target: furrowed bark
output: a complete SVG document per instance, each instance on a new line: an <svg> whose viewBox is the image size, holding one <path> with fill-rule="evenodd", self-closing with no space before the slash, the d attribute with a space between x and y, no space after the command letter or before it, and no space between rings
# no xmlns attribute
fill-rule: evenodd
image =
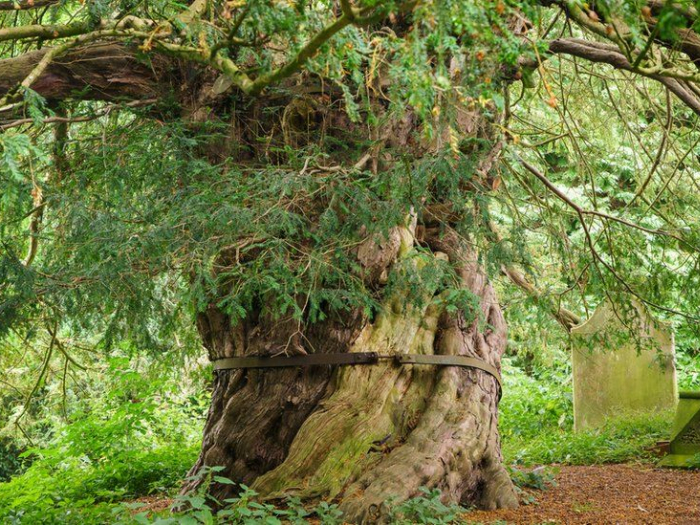
<svg viewBox="0 0 700 525"><path fill-rule="evenodd" d="M498 386L495 379L481 370L416 365L399 367L387 361L379 364L336 368L314 367L289 370L227 370L217 372L212 406L208 418L202 454L192 473L205 465L224 465L226 475L273 499L293 494L304 498L338 498L346 520L353 523L371 523L386 518L390 501L401 501L419 494L419 487L440 488L445 501L475 504L485 508L517 506L517 499L508 475L501 462L497 420ZM506 342L505 322L492 288L467 244L451 231L428 229L426 241L437 256L455 264L463 286L480 298L480 310L472 321L460 313L450 314L428 299L422 307L407 306L401 296L387 297L384 310L372 322L357 314L344 319L312 326L299 339L320 352L378 352L382 354L410 353L473 356L498 367ZM200 318L200 330L213 357L275 354L287 348L299 328L295 322L277 323L265 318L233 328L227 318L213 308ZM380 252L389 270L399 257L412 257L414 236L401 228L399 246L388 242ZM236 491L229 485L214 485L214 496L225 499Z"/></svg>
<svg viewBox="0 0 700 525"><path fill-rule="evenodd" d="M135 50L124 45L112 43L98 43L73 50L66 55L56 59L32 85L32 89L48 100L63 100L72 98L78 100L102 100L123 101L161 97L168 93L175 84L177 76L177 63L171 59L158 55L153 55L149 64L138 58ZM44 56L49 48L47 48L0 61L0 96L12 90L27 77Z"/></svg>
<svg viewBox="0 0 700 525"><path fill-rule="evenodd" d="M190 475L198 473L205 466L224 466L223 475L252 487L267 499L295 495L304 499L327 498L338 500L347 522L370 523L386 519L390 502L399 502L420 494L420 487L441 489L444 500L489 508L517 506L517 496L501 460L497 421L498 387L496 379L481 370L418 365L396 366L389 360L373 365L337 367L320 366L285 369L220 370L215 373L213 399L206 423L202 452ZM380 294L383 307L373 320L356 312L332 315L326 321L315 324L260 315L261 308L247 313L245 321L235 324L214 305L199 316L198 327L211 358L313 353L360 352L459 355L481 358L499 369L506 341L506 327L497 299L468 242L448 225L460 216L448 204L433 207L418 219L407 209L407 225L394 227L386 239L368 238L354 251L366 283ZM438 290L428 290L420 305L408 303L403 293L383 295L383 285L398 264L418 264L416 229L421 219L421 243L432 250L434 257L450 261L463 287L471 292L480 305L472 316L442 309ZM417 156L435 151L436 145L416 142L415 121L408 115L377 132L385 148L380 161L369 164L386 170L394 150L407 149ZM500 154L501 142L493 137L497 130L477 111L459 110L458 129L467 136L494 141L492 150L476 152L483 186L491 187L488 173ZM306 126L290 130L291 115L309 108L306 95L295 95L279 111L280 125L264 122L268 140L298 147L308 139ZM367 131L336 110L331 100L327 108L316 102L313 106L325 133L349 145L356 139L359 145ZM233 496L238 491L237 485L215 484L210 488L219 502ZM240 134L235 140L247 144L248 159L255 159L256 137ZM253 108L234 127L244 130L261 128L244 120L261 114ZM341 169L350 160L339 156L328 161ZM184 486L184 493L196 488L197 480Z"/></svg>

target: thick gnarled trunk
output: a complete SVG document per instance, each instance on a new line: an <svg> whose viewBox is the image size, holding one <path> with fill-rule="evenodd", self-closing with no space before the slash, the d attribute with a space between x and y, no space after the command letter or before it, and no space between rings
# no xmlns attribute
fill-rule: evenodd
<svg viewBox="0 0 700 525"><path fill-rule="evenodd" d="M223 466L225 476L250 486L268 498L293 494L309 498L331 498L339 501L347 522L374 522L386 515L386 505L417 495L420 487L440 488L446 500L489 508L517 505L514 489L501 461L497 421L498 387L496 379L482 370L428 365L396 365L388 359L373 365L337 367L321 366L274 369L222 370L215 374L211 406L205 428L201 454L191 471L195 474L204 466ZM326 321L310 324L248 312L248 318L236 325L214 305L198 316L198 327L212 360L237 356L267 356L279 354L361 352L456 355L477 357L498 368L505 345L505 324L493 290L467 243L448 227L459 220L460 211L444 201L436 208L419 212L430 222L443 225L433 231L428 224L421 224L420 244L416 239L416 225L394 228L387 239L369 238L354 254L365 271L361 277L370 288L381 290L399 258L420 264L414 246L429 247L436 258L448 259L456 269L462 286L478 298L478 316L446 311L437 300L441 290L429 291L420 306L409 304L399 292L386 292L381 311L371 319L359 311L330 314ZM259 100L232 119L231 141L241 147L224 148L218 143L203 147L201 154L216 163L232 155L240 162L268 162L268 153L258 139L297 148L330 135L353 150L370 140L376 145L358 159L339 150L332 161L362 169L369 165L375 172L395 163L403 151L417 157L434 152L453 138L453 129L431 144L422 143L411 113L367 134L364 125L353 123L333 105L292 98L288 100ZM140 99L163 95L181 74L176 64L165 62L158 71L140 65L133 54L125 53L116 62L110 58L119 48L101 44L86 50L95 61L75 62L70 54L52 64L33 87L48 99L60 99L87 85L99 87L90 97L109 100L119 95ZM213 75L205 75L200 88L182 88L183 114L194 125L212 114L200 109L223 104L224 97L212 94ZM497 133L479 111L459 109L457 121L461 136L491 141ZM12 73L0 87L2 93L28 73L42 56L40 52L2 61L0 68ZM494 187L488 176L499 150L497 140L493 150L482 155L477 173L484 176L479 187ZM234 494L236 486L214 485L213 493L220 501ZM101 63L100 69L84 67L83 63ZM277 111L263 112L271 104Z"/></svg>
<svg viewBox="0 0 700 525"><path fill-rule="evenodd" d="M193 473L203 465L222 465L229 478L249 485L266 497L300 496L304 498L336 498L348 522L373 522L386 515L388 501L401 501L419 494L419 487L440 488L445 500L488 508L517 506L515 492L501 460L497 423L498 385L496 379L482 370L428 365L395 365L391 360L372 365L336 367L318 366L290 369L221 370L216 373L213 400L207 421L202 452ZM479 358L499 368L506 341L505 322L492 288L468 246L452 230L427 230L425 239L435 257L446 258L456 267L463 287L479 298L479 310L469 322L463 312L450 313L430 299L421 306L409 305L399 293L386 297L383 310L372 321L357 313L301 329L296 322L258 318L232 328L228 319L214 308L200 316L199 327L213 359L246 355L272 355L282 352L362 352L461 355ZM398 258L412 258L414 237L409 229L398 228L392 233L399 242L373 243L375 272L389 271ZM216 498L230 497L231 485L213 486Z"/></svg>

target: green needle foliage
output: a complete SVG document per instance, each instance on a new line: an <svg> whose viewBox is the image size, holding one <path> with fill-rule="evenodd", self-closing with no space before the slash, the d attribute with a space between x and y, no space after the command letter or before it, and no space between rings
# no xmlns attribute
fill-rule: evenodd
<svg viewBox="0 0 700 525"><path fill-rule="evenodd" d="M562 307L585 319L604 298L622 306L641 300L659 317L674 322L683 367L696 367L700 310L700 185L697 110L677 88L680 81L697 92L697 61L681 35L700 29L697 2L577 1L482 0L316 2L255 0L186 5L175 1L64 0L40 9L0 10L0 362L5 434L23 434L21 446L47 433L32 465L19 465L10 443L0 453L14 458L0 478L26 467L25 475L0 488L0 499L14 502L20 484L40 514L56 507L58 494L103 503L144 493L156 482L170 486L189 451L162 440L159 449L137 459L149 465L137 473L130 468L135 446L145 448L176 428L165 423L153 390L132 406L109 402L101 414L64 411L65 427L42 428L44 413L79 392L89 371L117 356L165 361L201 353L192 325L196 315L214 303L238 323L253 314L312 323L359 309L371 319L389 293L405 297L406 306L432 299L472 320L479 301L461 289L453 268L420 247L396 267L382 287L367 284L354 251L367 238L385 239L392 228L429 215L432 206L444 205L455 217L452 227L475 248L480 262L494 280L504 268L519 267L537 288L525 298L504 281L499 283L512 329L512 350L528 374L513 374L523 395L503 398L505 455L524 461L592 462L627 459L665 431L666 420L619 424L596 435L570 436L570 397L565 387L568 370L541 372L551 357L543 346L566 346L566 337L547 316ZM95 91L82 84L56 96L25 75L5 85L11 71L2 68L31 52L61 51L48 66L71 64L83 38L115 45L162 84L145 75L149 96ZM404 122L413 133L407 147L388 147L380 132L388 122ZM429 508L453 516L457 509L437 507L435 495L428 492L420 503L402 510L412 516ZM458 130L466 115L479 115L488 125L466 134ZM330 105L335 121L326 114L294 130L293 115L314 115ZM236 130L237 116L259 111L255 129ZM194 109L197 89L211 83L202 104ZM493 167L484 174L479 161L493 152ZM579 54L556 46L589 43ZM698 386L697 373L682 376L690 387ZM591 59L590 49L606 51L602 59ZM172 78L165 63L178 63ZM601 456L600 442L613 443ZM531 444L544 431L550 437Z"/></svg>
<svg viewBox="0 0 700 525"><path fill-rule="evenodd" d="M307 54L307 45L340 15L334 4L248 2L237 6L215 6L202 17L182 14L180 4L161 1L146 7L133 3L91 2L73 18L75 3L65 1L49 8L46 20L85 33L112 24L113 11L141 20L160 17L173 27L140 42L141 59L151 61L167 46L176 56L191 57L190 48L201 46L241 70L241 77L217 79L217 86L239 82L244 91L269 81L270 94L289 95L276 81L301 68L341 89L349 120L371 126L403 115L416 121L424 140L437 140L444 129L450 130L443 149L422 159L409 157L376 174L363 169L322 170L328 151L345 148L348 160L357 161L373 144L358 144L351 131L343 141L316 133L304 148L271 143L267 166L208 162L202 151L227 141L226 117L204 124L171 117L178 111L176 98L158 100L157 112L172 116L163 122L150 119L154 106L126 112L108 110L102 102L55 105L27 86L19 94L31 123L11 128L1 136L0 199L0 334L27 337L58 319L57 331L81 336L101 334L106 347L125 337L144 348L166 349L173 333L214 300L236 322L261 305L263 314L311 321L359 307L371 316L381 298L363 283L351 251L365 237L404 223L409 209L420 216L434 203L447 203L462 216L457 230L480 248L480 257L494 275L505 264L518 263L536 280L553 281L551 295L582 315L606 294L621 304L637 296L664 314L697 312L699 230L692 216L698 210L697 193L679 179L696 177L690 163L695 118L668 97L665 108L653 103L661 89L623 73L604 80L593 69L547 55L547 35L565 29L559 16L533 2L490 2L360 3L362 15L390 19L395 31L351 23ZM453 128L464 105L494 118L505 112L502 127L510 142L498 166L500 193L484 185L476 160L495 143L479 136L459 137ZM625 46L646 49L640 5L624 2L566 3L573 20L623 21L630 27ZM417 276L407 270L390 288L406 289L416 301L437 281L453 307L473 310L473 298L459 296L446 265L430 264ZM37 192L44 196L38 255L32 266L21 264L31 242L27 231ZM680 8L663 7L657 17L659 37L672 39L687 23ZM600 214L579 214L518 164L521 157L532 163L580 207ZM68 110L93 121L73 124L67 137L52 137L44 121ZM372 89L386 96L386 111L376 112ZM276 45L267 45L272 38L285 44L286 70ZM9 27L20 27L31 16L21 11ZM644 143L662 141L658 160ZM499 225L504 239L495 243L491 228ZM534 90L528 88L534 73L543 79ZM661 176L647 184L643 180L649 170ZM523 38L524 18L535 25ZM533 69L521 65L550 59ZM5 57L18 53L5 43ZM596 100L596 112L587 111L590 100ZM629 58L646 65L642 54ZM533 269L548 266L547 276Z"/></svg>

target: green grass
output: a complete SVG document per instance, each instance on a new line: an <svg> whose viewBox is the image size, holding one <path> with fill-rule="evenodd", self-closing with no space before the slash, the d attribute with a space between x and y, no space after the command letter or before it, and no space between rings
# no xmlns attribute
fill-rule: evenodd
<svg viewBox="0 0 700 525"><path fill-rule="evenodd" d="M578 465L648 461L653 461L648 449L658 441L669 437L673 413L641 414L624 414L612 419L601 429L578 432L573 431L573 410L570 379L566 372L548 372L537 377L528 376L519 369L506 364L504 376L506 380L503 399L500 408L500 424L505 462L526 465L548 464L552 463Z"/></svg>
<svg viewBox="0 0 700 525"><path fill-rule="evenodd" d="M528 465L558 463L556 464L585 465L608 463L639 462L651 462L658 459L650 454L649 449L658 441L669 438L671 414L642 414L621 417L608 422L604 428L576 433L570 429L553 431L536 437L521 437L504 440L503 453L507 462Z"/></svg>

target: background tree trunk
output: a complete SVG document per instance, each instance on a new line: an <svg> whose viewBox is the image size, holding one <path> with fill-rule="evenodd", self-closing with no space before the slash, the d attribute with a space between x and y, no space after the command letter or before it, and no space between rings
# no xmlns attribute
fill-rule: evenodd
<svg viewBox="0 0 700 525"><path fill-rule="evenodd" d="M497 422L498 386L494 378L481 370L419 365L397 366L387 360L375 365L333 368L320 366L292 369L225 370L216 372L212 404L206 425L202 451L192 474L205 465L221 465L230 479L250 485L264 496L337 497L346 520L353 522L372 522L386 515L388 500L401 501L418 494L420 487L440 488L445 500L488 508L517 506L517 497L501 459ZM506 341L506 326L495 294L470 248L451 229L427 229L425 239L436 257L447 258L457 267L462 286L480 299L479 313L469 322L463 312L451 314L427 300L424 307L405 306L403 296L387 297L384 310L372 321L357 313L303 328L290 320L279 322L261 317L232 328L229 318L213 307L199 317L199 328L212 359L248 355L273 355L282 352L362 352L461 355L477 357L499 368ZM395 228L386 242L366 241L376 271L380 265L389 270L399 257L410 257L416 239L409 228ZM229 485L217 485L213 487L215 498L230 497L236 489Z"/></svg>

